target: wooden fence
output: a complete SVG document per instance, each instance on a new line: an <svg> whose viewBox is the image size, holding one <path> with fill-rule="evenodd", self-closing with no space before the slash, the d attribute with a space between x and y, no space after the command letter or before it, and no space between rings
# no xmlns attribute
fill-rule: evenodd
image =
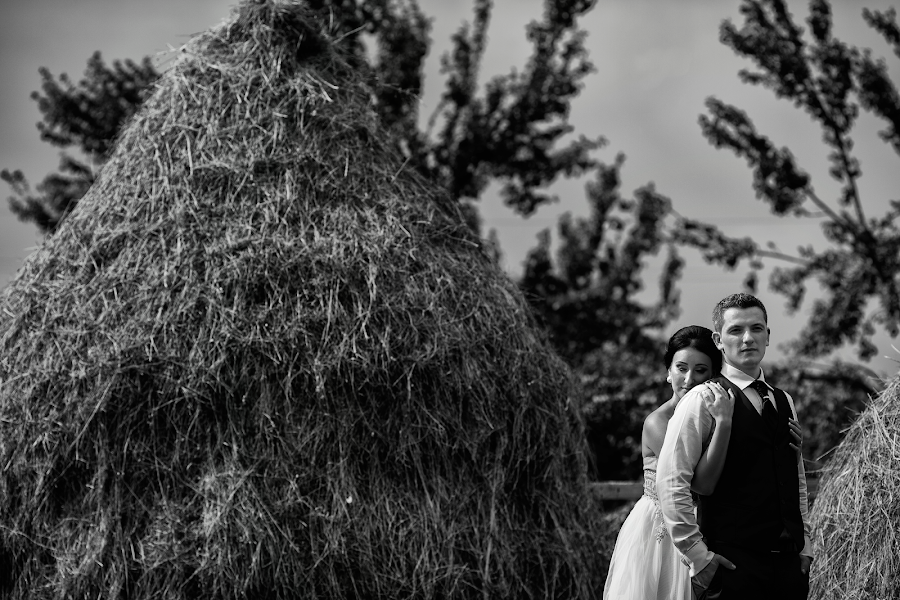
<svg viewBox="0 0 900 600"><path fill-rule="evenodd" d="M640 498L643 493L643 480L635 481L615 481L591 482L590 486L596 498L600 500L636 500ZM818 477L807 477L807 484L808 496L810 501L814 500L817 490L819 481Z"/></svg>

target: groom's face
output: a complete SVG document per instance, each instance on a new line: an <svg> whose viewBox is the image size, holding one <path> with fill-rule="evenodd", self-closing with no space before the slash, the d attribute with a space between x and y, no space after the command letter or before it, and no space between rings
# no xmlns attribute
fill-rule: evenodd
<svg viewBox="0 0 900 600"><path fill-rule="evenodd" d="M719 349L723 352L726 362L746 373L755 377L760 363L763 358L769 342L769 332L763 311L759 307L743 308L737 308L733 307L726 310L723 315L723 324L721 332L713 332L713 339Z"/></svg>

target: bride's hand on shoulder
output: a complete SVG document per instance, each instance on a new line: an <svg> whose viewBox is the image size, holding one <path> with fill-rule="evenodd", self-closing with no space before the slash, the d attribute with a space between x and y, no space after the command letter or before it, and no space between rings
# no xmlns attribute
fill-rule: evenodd
<svg viewBox="0 0 900 600"><path fill-rule="evenodd" d="M726 391L724 387L718 383L714 382L706 382L704 385L712 392L713 396L712 400L707 402L707 407L711 415L717 424L731 423L734 408L735 398L731 390Z"/></svg>

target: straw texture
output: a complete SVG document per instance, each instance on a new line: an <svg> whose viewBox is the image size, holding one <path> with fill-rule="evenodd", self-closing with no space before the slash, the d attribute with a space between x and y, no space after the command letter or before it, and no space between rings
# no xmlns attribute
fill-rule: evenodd
<svg viewBox="0 0 900 600"><path fill-rule="evenodd" d="M301 2L245 2L224 24L192 39L124 132L98 180L57 232L28 260L0 298L0 593L4 598L586 598L598 593L602 529L586 485L581 423L569 402L573 378L539 331L517 289L498 269L452 203L436 187L405 168L403 156L377 123L366 76L321 29L317 16Z"/></svg>
<svg viewBox="0 0 900 600"><path fill-rule="evenodd" d="M895 379L861 414L848 431L825 468L823 477L811 512L815 557L812 569L810 598L825 600L895 600L900 598L900 475L900 379Z"/></svg>

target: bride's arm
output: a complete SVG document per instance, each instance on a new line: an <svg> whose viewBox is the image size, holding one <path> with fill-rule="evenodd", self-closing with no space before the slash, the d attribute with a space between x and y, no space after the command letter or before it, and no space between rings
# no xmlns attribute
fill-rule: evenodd
<svg viewBox="0 0 900 600"><path fill-rule="evenodd" d="M731 390L726 393L725 389L717 383L707 383L707 387L714 393L714 401L708 405L710 413L714 420L714 429L709 445L702 455L695 469L691 487L692 491L702 495L709 495L714 491L723 468L730 438L734 403L734 396Z"/></svg>

